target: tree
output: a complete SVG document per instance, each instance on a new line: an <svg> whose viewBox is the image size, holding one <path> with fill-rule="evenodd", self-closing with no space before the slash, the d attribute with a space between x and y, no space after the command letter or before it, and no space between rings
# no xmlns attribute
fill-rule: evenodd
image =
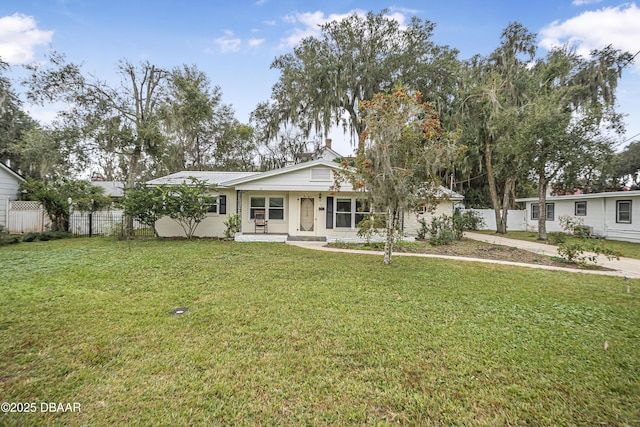
<svg viewBox="0 0 640 427"><path fill-rule="evenodd" d="M237 127L233 109L229 106L222 104L222 92L219 86L212 86L208 77L195 66L189 67L185 65L180 68L174 68L171 73L168 92L169 100L165 105L165 128L169 135L171 142L167 147L167 152L165 158L168 173L180 170L206 170L218 166L215 161L224 157L223 142L231 130Z"/></svg>
<svg viewBox="0 0 640 427"><path fill-rule="evenodd" d="M78 65L66 62L62 55L54 53L49 58L52 67L30 66L31 75L25 82L28 88L28 98L35 102L62 101L69 105L70 109L60 114L68 127L80 129L82 140L93 145L93 150L107 153L118 158L122 175L126 177L127 188L133 188L134 184L145 177L143 168L145 160L157 158L161 154L165 138L161 131L159 111L165 96L168 72L148 62L144 62L138 67L125 60L120 61L117 68L121 81L119 86L113 86L93 76L85 76ZM133 229L132 218L127 217L125 223L125 233L130 234Z"/></svg>
<svg viewBox="0 0 640 427"><path fill-rule="evenodd" d="M216 197L210 195L211 186L205 182L191 176L188 180L180 184L161 186L163 195L164 209L163 213L167 215L178 223L184 231L187 238L191 239L195 231L198 226L206 216L210 205L216 202Z"/></svg>
<svg viewBox="0 0 640 427"><path fill-rule="evenodd" d="M62 55L54 53L50 57L50 66L30 66L31 74L25 83L29 89L27 94L30 100L41 104L46 102L59 101L65 102L70 108L60 114L67 125L79 129L84 141L93 145L93 149L121 157L121 172L126 178L128 188L132 188L135 183L144 176L143 163L147 157L156 158L161 152L165 139L161 131L159 111L165 96L168 72L148 62L143 62L138 67L125 60L119 62L117 69L120 79L120 85L113 86L93 76L84 75L78 65L66 62Z"/></svg>
<svg viewBox="0 0 640 427"><path fill-rule="evenodd" d="M137 220L141 223L153 229L155 235L157 236L155 222L165 215L164 190L157 186L149 187L142 183L138 183L132 188L126 189L122 203L125 215L130 216Z"/></svg>
<svg viewBox="0 0 640 427"><path fill-rule="evenodd" d="M546 217L544 213L547 192L551 182L562 177L564 172L570 170L573 163L584 164L584 160L601 149L602 144L606 144L607 140L600 137L603 122L617 131L623 131L620 115L615 112L615 90L623 68L632 58L630 54L608 47L600 51L592 51L592 59L581 58L568 46L551 51L543 61L539 61L531 70L531 84L528 88L529 102L520 109L522 139L518 145L518 152L522 159L527 159L528 169L536 177L539 206L538 240L546 240Z"/></svg>
<svg viewBox="0 0 640 427"><path fill-rule="evenodd" d="M282 128L277 108L274 104L259 103L256 109L252 112L250 122L253 126L257 148L258 166L260 170L269 170L283 167L290 163L298 163L309 160L309 154L318 153L321 148L320 138L310 138L303 130L293 123L288 123Z"/></svg>
<svg viewBox="0 0 640 427"><path fill-rule="evenodd" d="M362 114L361 121L363 130L354 168L350 168L347 162L343 163L344 169L338 180L350 180L355 189L360 189L374 211L386 214L386 238L384 252L384 264L390 264L394 244L397 237L399 220L403 210L414 209L421 203L427 203L433 206L439 197L439 170L449 165L457 155L459 148L455 143L453 136L445 133L442 129L433 106L422 101L420 92L414 92L402 87L395 88L375 95L372 100L361 103L360 108Z"/></svg>
<svg viewBox="0 0 640 427"><path fill-rule="evenodd" d="M300 126L307 136L312 130L326 135L332 127L341 125L353 135L360 135L364 129L363 124L358 121L358 106L361 101L372 99L375 94L390 88L400 81L407 85L423 88L430 99L448 99L447 95L438 97L437 92L451 75L450 67L457 52L434 44L431 40L434 24L414 17L407 27L402 27L399 22L387 16L387 9L377 14L370 12L363 16L354 14L340 21L334 21L321 25L321 38L309 37L301 41L292 54L286 54L275 59L270 67L281 71L280 79L273 88L273 97L278 113L278 123L292 122Z"/></svg>
<svg viewBox="0 0 640 427"><path fill-rule="evenodd" d="M217 140L215 154L214 152L213 164L217 170L242 171L252 171L255 167L255 161L258 154L254 130L251 126L243 124L234 119L226 125L221 136Z"/></svg>
<svg viewBox="0 0 640 427"><path fill-rule="evenodd" d="M535 36L518 23L511 23L502 33L500 46L486 58L476 56L465 64L459 95L460 103L458 122L462 128L462 141L470 147L469 151L477 162L474 166L467 163L468 171L474 176L486 176L486 180L479 180L478 183L486 182L492 207L495 213L496 223L496 233L506 234L507 213L513 202L516 183L524 174L520 158L514 150L514 142L520 129L518 122L518 110L529 101L526 89L530 72L528 68L536 53Z"/></svg>
<svg viewBox="0 0 640 427"><path fill-rule="evenodd" d="M27 169L23 163L22 158L22 153L15 149L15 145L19 144L25 133L32 129L36 126L36 122L24 112L21 109L22 106L19 98L13 89L10 80L2 74L8 69L9 65L0 59L0 161L10 163L11 167L24 173Z"/></svg>
<svg viewBox="0 0 640 427"><path fill-rule="evenodd" d="M616 170L612 174L617 178L621 178L630 182L633 188L636 189L640 187L640 141L636 141L631 143L621 152L616 156L615 165L617 166Z"/></svg>
<svg viewBox="0 0 640 427"><path fill-rule="evenodd" d="M77 146L78 136L74 129L57 129L53 126L45 127L36 125L30 129L23 131L19 140L9 144L7 150L16 159L17 166L25 176L38 180L49 181L70 176L74 171L78 172L82 170L87 163L85 155Z"/></svg>

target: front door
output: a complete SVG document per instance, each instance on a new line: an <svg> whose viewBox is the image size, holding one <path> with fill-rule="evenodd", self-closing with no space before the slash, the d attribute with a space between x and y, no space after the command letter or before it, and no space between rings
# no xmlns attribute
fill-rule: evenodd
<svg viewBox="0 0 640 427"><path fill-rule="evenodd" d="M314 230L315 219L314 200L313 198L300 198L300 231L307 232L313 232Z"/></svg>

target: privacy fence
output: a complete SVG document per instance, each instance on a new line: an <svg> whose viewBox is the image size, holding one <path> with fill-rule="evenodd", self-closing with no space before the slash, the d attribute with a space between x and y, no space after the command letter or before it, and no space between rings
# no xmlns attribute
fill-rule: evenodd
<svg viewBox="0 0 640 427"><path fill-rule="evenodd" d="M95 236L122 235L125 220L123 210L109 209L91 213L78 211L71 214L69 224L69 231L76 235L89 236ZM32 201L10 201L8 206L7 219L7 231L11 234L22 234L30 232L41 232L51 229L51 222L40 203ZM136 236L153 236L153 230L145 225L134 220L133 227Z"/></svg>

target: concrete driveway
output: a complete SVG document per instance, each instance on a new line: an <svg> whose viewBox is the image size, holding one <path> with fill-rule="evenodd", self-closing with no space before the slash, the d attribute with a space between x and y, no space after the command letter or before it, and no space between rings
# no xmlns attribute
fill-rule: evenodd
<svg viewBox="0 0 640 427"><path fill-rule="evenodd" d="M640 260L625 258L611 261L602 256L598 256L598 264L611 270L590 270L531 264L497 260L442 255L405 253L394 253L394 256L415 256L427 258L443 258L457 261L474 262L509 265L521 267L563 271L570 273L580 273L626 277L633 279L640 279ZM476 240L511 247L515 247L536 253L551 256L558 256L556 246L547 244L506 238L491 234L485 234L465 232L465 237ZM327 247L325 242L309 241L286 241L287 244L304 248L332 252L341 252L370 255L383 255L380 251L357 250L334 248Z"/></svg>
<svg viewBox="0 0 640 427"><path fill-rule="evenodd" d="M508 238L493 234L485 234L469 232L465 232L464 236L471 239L494 244L518 248L539 254L550 256L558 256L557 247L549 244L538 242L533 242ZM640 260L622 257L620 260L608 260L604 255L598 255L598 265L615 270L607 273L611 275L621 276L631 278L640 278Z"/></svg>

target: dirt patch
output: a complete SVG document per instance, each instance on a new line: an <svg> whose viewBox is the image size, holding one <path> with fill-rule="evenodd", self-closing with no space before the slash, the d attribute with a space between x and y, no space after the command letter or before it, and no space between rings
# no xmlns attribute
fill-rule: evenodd
<svg viewBox="0 0 640 427"><path fill-rule="evenodd" d="M394 252L431 254L506 261L530 264L552 266L579 269L602 270L612 270L601 266L583 266L566 262L559 258L535 253L514 247L499 245L468 239L463 239L448 245L433 246L426 242L401 242L394 248ZM360 244L335 242L327 245L331 247L364 250L383 250L383 243Z"/></svg>

